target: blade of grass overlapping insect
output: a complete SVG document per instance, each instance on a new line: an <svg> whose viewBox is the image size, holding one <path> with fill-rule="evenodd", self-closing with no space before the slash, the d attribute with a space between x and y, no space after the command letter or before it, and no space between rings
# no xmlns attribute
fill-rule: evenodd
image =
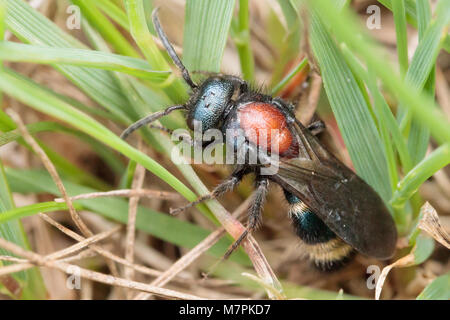
<svg viewBox="0 0 450 320"><path fill-rule="evenodd" d="M395 118L380 91L376 83L376 79L373 74L373 72L370 72L363 67L357 57L348 48L345 44L340 45L341 51L353 73L358 76L361 81L366 84L372 95L374 102L374 110L376 117L379 130L383 141L386 154L391 185L391 190L394 191L398 181L397 166L392 141L389 133L391 133L394 141L397 145L401 159L409 158L407 147L399 130Z"/></svg>
<svg viewBox="0 0 450 320"><path fill-rule="evenodd" d="M80 42L63 31L48 19L32 8L25 1L15 0L6 0L8 5L8 10L6 18L6 27L24 42L39 45L46 45L54 47L87 49L87 47ZM126 113L127 109L127 101L120 91L118 86L114 79L109 71L69 66L55 66L55 68L61 72L71 81L95 101L124 122L128 120Z"/></svg>
<svg viewBox="0 0 450 320"><path fill-rule="evenodd" d="M6 93L20 101L39 111L47 114L70 124L74 127L82 131L144 166L172 187L181 194L186 197L187 200L192 201L196 199L195 194L164 168L151 158L131 146L94 119L76 109L60 99L42 89L31 81L27 81L20 77L15 76L15 72L0 72L0 88Z"/></svg>
<svg viewBox="0 0 450 320"><path fill-rule="evenodd" d="M311 44L320 68L328 98L356 170L381 196L386 202L390 199L391 191L385 153L382 142L367 104L354 77L337 47L317 15L311 14Z"/></svg>
<svg viewBox="0 0 450 320"><path fill-rule="evenodd" d="M423 124L428 126L434 139L440 143L450 140L450 127L443 112L437 107L435 101L428 96L416 91L408 82L404 82L393 70L396 70L386 57L386 52L376 45L368 34L361 26L355 14L344 8L339 15L333 10L329 10L329 2L324 0L309 1L309 6L316 9L316 11L322 19L327 20L332 28L334 36L339 40L346 43L350 49L355 50L371 68L375 71L377 75L383 82L385 88L405 106L411 110L414 116L422 120ZM355 30L359 30L364 36L355 37ZM427 108L422 108L426 104Z"/></svg>
<svg viewBox="0 0 450 320"><path fill-rule="evenodd" d="M225 47L232 18L235 0L223 1L205 1L187 0L186 5L184 33L183 50L183 60L188 70L195 71L207 71L220 72L221 61Z"/></svg>
<svg viewBox="0 0 450 320"><path fill-rule="evenodd" d="M165 214L140 206L139 206L136 224L137 229L169 242L187 248L192 248L204 239L210 232L202 228L195 225ZM59 197L58 190L47 173L40 170L30 170L23 174L23 170L6 169L6 174L9 181L11 181L11 188L14 192L27 193L38 193L47 192ZM101 199L77 200L76 203L91 211L96 212L106 217L123 223L127 223L128 202L127 200L116 198L103 198ZM96 192L97 190L76 184L63 178L63 182L69 194L74 195ZM222 239L216 245L211 248L209 252L216 257L221 257L231 243L228 239ZM241 264L248 266L250 265L248 258L241 250L229 258ZM56 203L52 202L44 204L48 206L62 203ZM27 214L34 214L39 212L39 210L32 210L34 211Z"/></svg>
<svg viewBox="0 0 450 320"><path fill-rule="evenodd" d="M406 80L411 82L419 91L425 88L424 93L434 98L434 72L436 60L441 47L442 39L442 35L448 27L450 20L450 1L444 0L439 2L436 11L437 17L426 29L420 39L419 44L413 57L410 68L407 73ZM423 126L420 121L417 120L412 122L409 132L408 146L415 164L424 158L429 140L429 129ZM402 120L402 128L407 127L411 112L407 112Z"/></svg>
<svg viewBox="0 0 450 320"><path fill-rule="evenodd" d="M130 101L130 106L133 107L138 117L136 118L141 118L148 114L149 108L133 85L126 79L120 75L117 75L124 91ZM170 138L166 135L159 131L152 132L147 128L143 128L143 135L155 145L159 147L161 151L166 153L166 155L171 156L173 151L176 147ZM191 166L187 164L179 163L181 164L176 164L179 170L190 183L194 186L203 186L203 184L196 174ZM211 213L206 207L205 204L200 204L199 209L209 218L214 222L216 222Z"/></svg>
<svg viewBox="0 0 450 320"><path fill-rule="evenodd" d="M161 83L168 79L170 72L158 71L152 70L146 61L139 59L97 51L72 48L68 49L30 45L11 42L0 42L0 58L6 61L21 62L26 62L40 64L63 64L116 71L131 75L157 83Z"/></svg>
<svg viewBox="0 0 450 320"><path fill-rule="evenodd" d="M6 292L14 298L35 299L44 299L46 295L46 290L42 278L38 269L35 268L30 270L22 272L0 279L0 291L8 290ZM11 242L19 245L23 248L28 249L30 248L26 235L23 230L23 227L20 221L10 221L0 225L0 237ZM2 162L0 160L0 218L4 212L15 209L15 206L10 189L7 178L5 174ZM10 253L0 248L0 254L5 255L11 255ZM5 262L0 262L0 266L8 263ZM8 283L9 285L4 286L3 283Z"/></svg>
<svg viewBox="0 0 450 320"><path fill-rule="evenodd" d="M424 290L417 296L417 300L450 300L450 272L446 274L436 278L424 288Z"/></svg>
<svg viewBox="0 0 450 320"><path fill-rule="evenodd" d="M372 69L367 71L361 64L354 54L348 48L345 44L341 44L341 50L347 62L351 67L353 72L355 72L366 84L372 95L374 103L374 109L377 119L379 129L384 145L384 149L386 153L387 160L392 193L396 190L398 181L397 164L392 142L395 144L404 172L408 172L412 166L410 157L406 143L403 136L400 131L397 122L379 88L377 84L377 79ZM408 218L404 210L394 208L394 217L398 230L402 233L407 232L408 222Z"/></svg>

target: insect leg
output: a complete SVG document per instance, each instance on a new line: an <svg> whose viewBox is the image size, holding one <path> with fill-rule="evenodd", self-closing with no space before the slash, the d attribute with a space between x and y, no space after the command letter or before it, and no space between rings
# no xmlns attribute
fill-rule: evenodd
<svg viewBox="0 0 450 320"><path fill-rule="evenodd" d="M293 115L294 106L291 104L286 103L285 101L279 98L275 98L271 101L287 115L292 117ZM325 127L325 125L323 121L319 120L316 121L311 123L307 126L307 129L314 135L316 135L324 131Z"/></svg>
<svg viewBox="0 0 450 320"><path fill-rule="evenodd" d="M243 168L239 167L233 172L231 176L217 186L215 188L210 194L200 197L196 201L189 203L184 206L174 209L170 209L170 213L173 215L178 213L207 200L215 199L215 198L219 197L225 193L232 190L239 184L246 172Z"/></svg>
<svg viewBox="0 0 450 320"><path fill-rule="evenodd" d="M319 120L314 122L313 122L309 124L307 128L313 135L317 135L324 131L325 129L325 125L323 121Z"/></svg>
<svg viewBox="0 0 450 320"><path fill-rule="evenodd" d="M176 106L171 106L166 109L152 114L146 117L139 120L133 124L128 127L120 136L122 139L126 139L131 133L135 131L141 127L151 123L157 120L162 117L167 115L176 110L185 109L186 109L186 106L182 105L174 105Z"/></svg>
<svg viewBox="0 0 450 320"><path fill-rule="evenodd" d="M269 182L267 178L259 178L257 181L257 187L254 196L254 200L251 207L250 206L247 228L240 236L232 245L228 251L224 254L224 259L227 259L232 253L241 243L247 236L249 232L250 232L257 228L260 223L263 205L267 195L268 191Z"/></svg>

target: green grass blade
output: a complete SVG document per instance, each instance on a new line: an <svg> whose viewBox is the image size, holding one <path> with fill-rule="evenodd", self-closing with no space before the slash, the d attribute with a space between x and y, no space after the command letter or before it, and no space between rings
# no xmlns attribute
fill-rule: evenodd
<svg viewBox="0 0 450 320"><path fill-rule="evenodd" d="M312 14L311 21L311 42L313 51L319 64L327 95L355 168L359 175L375 189L385 201L390 200L391 190L385 153L382 142L367 104L354 77L337 47L317 15Z"/></svg>
<svg viewBox="0 0 450 320"><path fill-rule="evenodd" d="M417 26L417 18L415 2L414 0L406 0L404 4L407 21L415 27ZM379 4L380 3L388 9L392 11L393 11L393 2L397 1L395 0L378 0Z"/></svg>
<svg viewBox="0 0 450 320"><path fill-rule="evenodd" d="M96 0L95 5L101 10L115 22L117 23L123 28L128 31L130 31L130 28L128 18L125 12L111 0Z"/></svg>
<svg viewBox="0 0 450 320"><path fill-rule="evenodd" d="M420 13L419 10L423 10L424 7L420 5L413 0L406 0L405 6L406 12L406 16L407 20L412 26L420 28L419 24L421 23L418 20L422 18L418 17ZM448 52L450 52L450 36L448 33L444 38L443 48ZM382 4L387 8L392 11L393 9L392 0L378 0L378 2ZM429 2L429 0L419 0L422 2ZM428 6L430 4L425 4Z"/></svg>
<svg viewBox="0 0 450 320"><path fill-rule="evenodd" d="M36 63L41 64L63 64L102 69L121 72L159 83L165 82L171 72L151 70L150 66L144 60L96 51L80 49L68 49L47 47L30 45L11 42L0 42L0 59L7 61Z"/></svg>
<svg viewBox="0 0 450 320"><path fill-rule="evenodd" d="M426 30L431 20L431 10L429 0L416 0L417 16L417 21L419 36L419 40L423 37Z"/></svg>
<svg viewBox="0 0 450 320"><path fill-rule="evenodd" d="M183 60L187 68L192 71L206 71L219 72L222 58L232 18L235 0L221 1L195 0L188 0L186 4L183 50Z"/></svg>
<svg viewBox="0 0 450 320"><path fill-rule="evenodd" d="M450 300L450 272L437 278L425 287L425 289L415 298L418 300Z"/></svg>
<svg viewBox="0 0 450 320"><path fill-rule="evenodd" d="M423 89L426 85L424 92L434 98L434 72L436 60L441 47L442 39L442 35L447 26L450 21L450 1L444 0L439 3L436 20L431 23L428 28L424 31L412 60L410 68L408 71L406 79L412 83L419 90ZM408 146L413 159L414 163L418 163L425 155L430 137L429 129L422 125L420 119L412 122L409 134ZM401 123L403 129L407 127L410 120L410 112L407 112ZM444 5L444 1L447 1L447 6Z"/></svg>
<svg viewBox="0 0 450 320"><path fill-rule="evenodd" d="M232 31L235 29L233 36L234 41L240 58L241 70L243 77L246 81L253 82L254 80L254 60L250 42L249 17L249 0L239 0L239 13L237 23L232 23L237 27L233 28L232 26Z"/></svg>
<svg viewBox="0 0 450 320"><path fill-rule="evenodd" d="M131 33L136 43L140 48L151 67L155 70L160 70L165 71L170 69L169 65L162 54L159 50L148 28L144 7L143 0L125 0L125 4L130 25ZM184 86L180 81L174 77L170 77L167 82L163 87L164 92L175 102L179 102L187 98L186 95L186 91Z"/></svg>
<svg viewBox="0 0 450 320"><path fill-rule="evenodd" d="M414 258L414 265L418 265L422 263L428 259L434 251L435 245L434 239L424 235L420 234L416 238L415 242L415 246L413 250Z"/></svg>
<svg viewBox="0 0 450 320"><path fill-rule="evenodd" d="M271 92L273 96L274 95L275 95L281 91L291 80L297 73L303 70L304 70L304 68L308 66L308 60L305 56L305 58L301 60L299 64L293 68L291 72L284 77L280 82L273 87Z"/></svg>
<svg viewBox="0 0 450 320"><path fill-rule="evenodd" d="M401 75L405 75L408 68L408 49L406 23L405 0L397 0L392 2L392 6L394 17L394 22L396 30L397 48L397 52Z"/></svg>
<svg viewBox="0 0 450 320"><path fill-rule="evenodd" d="M29 270L6 276L0 279L0 290L8 294L13 298L36 299L44 299L46 296L46 290L42 278L38 269L34 268ZM30 248L27 238L23 230L23 227L20 221L16 220L17 221L10 221L0 225L0 237L6 240L16 244L26 249ZM4 212L15 209L15 205L12 196L7 178L1 160L0 163L0 219L4 218ZM10 255L12 254L3 249L0 249L0 255ZM9 263L0 261L0 266ZM9 284L3 287L3 283L7 283Z"/></svg>
<svg viewBox="0 0 450 320"><path fill-rule="evenodd" d="M117 53L132 57L139 58L140 55L129 42L112 23L95 5L92 5L92 1L88 0L71 0L71 2L78 6L81 10L83 17L89 21L96 29L113 47Z"/></svg>
<svg viewBox="0 0 450 320"><path fill-rule="evenodd" d="M450 163L450 143L446 143L435 150L426 158L416 165L399 183L396 191L391 200L392 207L402 207L409 198L419 189L420 185L435 173Z"/></svg>
<svg viewBox="0 0 450 320"><path fill-rule="evenodd" d="M378 119L378 126L381 128L386 127L392 136L392 139L396 147L403 167L408 171L410 170L412 166L410 157L406 143L399 129L397 122L379 88L376 82L377 79L373 70L367 71L361 64L357 58L353 53L344 43L341 47L342 52L350 66L367 85L373 97L375 109ZM389 151L389 142L385 140L385 150ZM392 167L392 159L389 155L389 166ZM394 185L394 189L396 186L396 181Z"/></svg>
<svg viewBox="0 0 450 320"><path fill-rule="evenodd" d="M41 14L29 6L26 2L19 0L6 0L8 5L6 24L7 28L23 41L32 44L63 48L71 48L88 49L85 45L69 35ZM55 68L65 75L65 76L94 100L125 122L130 118L126 115L127 105L127 100L122 94L115 80L109 71L69 66L57 66L56 64Z"/></svg>
<svg viewBox="0 0 450 320"><path fill-rule="evenodd" d="M0 217L0 225L5 223L40 213L68 210L68 206L64 203L48 202L42 202L32 205L28 205L10 210L3 213ZM75 203L74 205L75 209L79 210L83 208Z"/></svg>
<svg viewBox="0 0 450 320"><path fill-rule="evenodd" d="M410 83L404 81L394 72L395 68L386 57L386 53L377 46L374 43L361 26L354 14L344 8L340 15L329 9L329 5L328 1L322 0L308 0L309 5L317 10L322 19L327 20L330 24L332 28L334 36L339 40L346 43L350 49L355 50L376 73L378 77L382 80L385 87L395 97L406 107L411 110L413 114L417 119L421 119L422 123L429 128L432 135L437 142L441 143L446 142L450 142L450 127L446 117L433 100L428 96L416 91ZM362 36L355 37L355 30L359 30L362 34Z"/></svg>

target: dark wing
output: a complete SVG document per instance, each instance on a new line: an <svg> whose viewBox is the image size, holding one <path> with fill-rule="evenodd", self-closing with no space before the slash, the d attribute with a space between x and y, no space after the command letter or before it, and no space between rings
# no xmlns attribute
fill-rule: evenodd
<svg viewBox="0 0 450 320"><path fill-rule="evenodd" d="M394 222L388 210L380 197L371 187L324 148L320 143L299 121L292 125L292 131L297 133L297 137L299 144L299 156L293 159L282 159L279 163L279 171L271 178L284 188L297 196L321 218L327 226L346 242L362 253L380 259L386 259L392 256L396 247L397 234Z"/></svg>

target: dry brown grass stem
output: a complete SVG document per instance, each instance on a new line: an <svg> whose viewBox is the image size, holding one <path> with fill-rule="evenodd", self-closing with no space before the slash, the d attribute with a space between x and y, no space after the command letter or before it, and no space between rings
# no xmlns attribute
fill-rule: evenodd
<svg viewBox="0 0 450 320"><path fill-rule="evenodd" d="M132 268L140 273L152 276L160 276L163 272L153 269L140 265L133 264L128 261L127 260L117 256L107 250L106 250L99 246L95 245L91 245L90 248L99 254L106 258L121 264L128 267ZM46 221L57 228L63 233L77 241L83 241L85 238L81 236L69 229L63 226L49 217L48 215L40 213L40 216Z"/></svg>
<svg viewBox="0 0 450 320"><path fill-rule="evenodd" d="M16 123L20 132L25 140L41 160L43 164L51 176L56 185L58 189L61 193L67 204L71 217L75 224L80 230L85 237L91 237L93 234L91 230L87 227L75 209L71 200L59 176L55 167L50 160L47 155L28 131L24 123L18 113L11 109L10 108L7 112Z"/></svg>
<svg viewBox="0 0 450 320"><path fill-rule="evenodd" d="M49 260L45 257L30 251L25 250L19 246L15 244L0 238L0 247L18 256L28 259L32 265L41 266L56 269L68 274L73 274L73 270L77 270L77 274L82 278L88 279L94 281L103 283L108 285L148 292L165 298L174 299L198 300L205 299L204 298L176 291L157 287L134 281L127 280L122 278L116 277L85 269L74 265L59 261ZM2 269L7 268L13 266L3 267Z"/></svg>
<svg viewBox="0 0 450 320"><path fill-rule="evenodd" d="M112 229L83 240L69 247L45 256L44 255L44 259L50 261L54 261L81 250L88 246L97 242L105 239L120 230L120 226ZM27 269L33 267L33 263L30 261L26 261L19 264L9 266L4 268L0 268L0 276Z"/></svg>
<svg viewBox="0 0 450 320"><path fill-rule="evenodd" d="M182 199L178 193L146 189L121 189L105 192L98 192L82 194L75 196L69 198L73 201L78 200L82 200L98 198L105 197L137 197L141 198L143 197L155 199L172 200ZM55 198L54 201L60 203L66 200L62 198Z"/></svg>
<svg viewBox="0 0 450 320"><path fill-rule="evenodd" d="M191 250L182 257L176 261L173 265L150 284L150 285L159 286L159 287L163 286L169 282L177 275L185 269L210 248L224 235L225 229L221 227L209 235ZM244 213L249 206L251 201L252 197L250 197L240 205L235 211L232 216L237 219ZM144 300L148 299L152 296L147 293L141 293L134 298L137 300Z"/></svg>
<svg viewBox="0 0 450 320"><path fill-rule="evenodd" d="M4 255L0 255L0 261L7 261L9 262L24 263L28 261L25 259L21 259L16 257Z"/></svg>
<svg viewBox="0 0 450 320"><path fill-rule="evenodd" d="M61 193L68 207L70 215L75 224L82 233L86 238L90 237L94 234L87 226L83 221L78 213L75 209L71 200L63 184L55 167L47 155L32 136L29 132L21 118L13 109L8 109L7 112L16 123L20 132L25 140L30 146L40 159L43 164L51 176L58 189ZM106 263L112 274L117 276L118 274L117 268L113 261L109 260L106 260Z"/></svg>
<svg viewBox="0 0 450 320"><path fill-rule="evenodd" d="M186 254L178 260L167 270L163 273L156 279L152 281L150 285L161 287L168 283L172 279L180 272L189 266L193 262L202 254L206 251L212 246L224 235L225 231L222 227L209 235L201 242ZM134 298L137 300L147 300L151 295L147 293L141 293Z"/></svg>
<svg viewBox="0 0 450 320"><path fill-rule="evenodd" d="M126 237L125 244L126 242L125 251L125 259L132 264L134 261L134 248L136 232L136 222L137 210L140 197L133 196L129 198L129 203L128 220ZM146 169L144 167L138 164L136 168L132 183L132 189L134 190L142 188L144 182ZM125 267L124 274L125 272L125 278L129 280L134 280L134 268ZM131 300L132 292L128 290L127 293L127 298ZM142 141L140 138L139 143L139 149L142 149Z"/></svg>

